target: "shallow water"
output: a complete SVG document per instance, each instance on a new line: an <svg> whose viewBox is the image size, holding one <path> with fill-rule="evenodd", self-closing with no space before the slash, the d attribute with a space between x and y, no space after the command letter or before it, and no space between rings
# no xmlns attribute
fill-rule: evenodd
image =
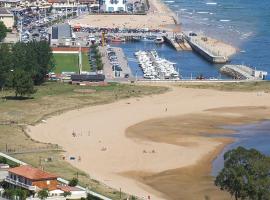
<svg viewBox="0 0 270 200"><path fill-rule="evenodd" d="M241 126L226 126L226 128L237 131L235 133L235 134L228 136L235 138L235 142L231 144L226 146L223 150L213 162L212 165L212 175L216 176L221 169L223 168L224 164L223 159L224 153L239 146L242 146L249 149L254 148L267 155L270 155L270 121L263 121L263 122Z"/></svg>
<svg viewBox="0 0 270 200"><path fill-rule="evenodd" d="M240 48L241 52L235 55L231 60L232 63L237 64L246 64L258 69L268 71L269 74L267 78L270 80L270 55L269 51L270 41L270 1L238 0L180 0L170 1L164 0L163 2L173 10L179 17L184 31L193 31L202 32L208 35L222 40L228 43ZM128 56L129 57L134 59L133 53L137 50L144 49L155 49L167 59L177 63L177 66L184 77L198 76L198 75L202 74L206 77L214 77L219 78L218 65L214 65L207 62L193 52L177 52L165 45L157 46L154 43L144 42L138 43L128 43L121 45ZM138 75L142 75L141 71L138 67L135 62L130 62L135 76L136 70Z"/></svg>

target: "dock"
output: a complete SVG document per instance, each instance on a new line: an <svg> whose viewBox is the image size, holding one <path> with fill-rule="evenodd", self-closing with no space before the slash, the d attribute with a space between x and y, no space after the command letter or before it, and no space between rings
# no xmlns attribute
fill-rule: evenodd
<svg viewBox="0 0 270 200"><path fill-rule="evenodd" d="M190 50L192 50L191 46L189 44L183 36L183 34L176 34L172 32L169 32L167 35L163 36L166 43L167 43L171 46L177 51Z"/></svg>
<svg viewBox="0 0 270 200"><path fill-rule="evenodd" d="M196 52L208 61L215 64L223 64L228 62L229 60L230 59L226 56L219 55L219 52L215 52L215 51L210 49L210 47L206 47L208 46L202 44L199 39L195 36L189 36L185 35L185 38L188 42L194 51Z"/></svg>
<svg viewBox="0 0 270 200"><path fill-rule="evenodd" d="M174 48L177 52L178 51L182 50L181 46L176 42L174 34L166 34L168 35L164 36L164 41Z"/></svg>
<svg viewBox="0 0 270 200"><path fill-rule="evenodd" d="M266 78L267 74L267 72L266 71L262 71L254 69L253 69L250 67L243 65L224 65L224 66L220 68L220 72L225 74L235 79L244 80L263 80Z"/></svg>

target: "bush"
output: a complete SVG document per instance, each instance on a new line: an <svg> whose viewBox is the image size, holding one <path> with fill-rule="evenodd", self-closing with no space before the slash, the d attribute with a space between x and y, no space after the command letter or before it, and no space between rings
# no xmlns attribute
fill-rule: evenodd
<svg viewBox="0 0 270 200"><path fill-rule="evenodd" d="M74 179L70 180L68 185L72 187L74 187L78 185L78 179L76 178L72 178Z"/></svg>

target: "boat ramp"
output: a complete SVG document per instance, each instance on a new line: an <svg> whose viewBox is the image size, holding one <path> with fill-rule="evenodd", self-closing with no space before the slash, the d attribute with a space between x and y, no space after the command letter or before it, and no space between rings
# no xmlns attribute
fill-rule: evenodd
<svg viewBox="0 0 270 200"><path fill-rule="evenodd" d="M262 71L254 69L253 69L250 67L243 65L224 65L224 66L220 68L220 72L226 74L231 77L235 79L246 80L263 80L266 78L267 74L267 72L266 71Z"/></svg>

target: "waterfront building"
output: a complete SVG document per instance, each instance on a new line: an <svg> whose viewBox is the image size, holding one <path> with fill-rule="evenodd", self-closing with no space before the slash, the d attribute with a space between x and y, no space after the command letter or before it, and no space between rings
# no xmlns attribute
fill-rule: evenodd
<svg viewBox="0 0 270 200"><path fill-rule="evenodd" d="M70 192L70 195L66 198L71 199L77 199L86 198L87 194L85 189L79 186L73 187L68 186L67 183L64 183L58 180L59 178L55 175L33 167L28 165L23 165L18 167L12 168L8 170L8 174L4 180L8 184L9 188L20 188L28 190L32 196L36 196L37 192L43 189L48 190L49 194L49 199L53 200L58 199L65 200L64 193L66 192Z"/></svg>
<svg viewBox="0 0 270 200"><path fill-rule="evenodd" d="M86 8L88 6L94 5L96 4L96 0L48 0L48 3L52 5L54 9L58 10L63 9L67 9L71 10L78 9L78 8L81 9Z"/></svg>
<svg viewBox="0 0 270 200"><path fill-rule="evenodd" d="M8 175L5 179L5 182L9 184L10 187L17 188L17 187L26 189L27 190L34 193L42 189L48 189L49 191L56 190L57 188L58 183L57 178L59 178L55 175L30 166L28 165L23 165L18 167L12 168L8 170Z"/></svg>
<svg viewBox="0 0 270 200"><path fill-rule="evenodd" d="M127 1L125 0L105 0L104 3L105 7L105 11L108 12L124 12L128 9L126 9L126 5Z"/></svg>
<svg viewBox="0 0 270 200"><path fill-rule="evenodd" d="M0 7L0 21L4 21L2 22L4 23L6 27L11 29L13 27L14 23L14 15L6 8L4 8Z"/></svg>

